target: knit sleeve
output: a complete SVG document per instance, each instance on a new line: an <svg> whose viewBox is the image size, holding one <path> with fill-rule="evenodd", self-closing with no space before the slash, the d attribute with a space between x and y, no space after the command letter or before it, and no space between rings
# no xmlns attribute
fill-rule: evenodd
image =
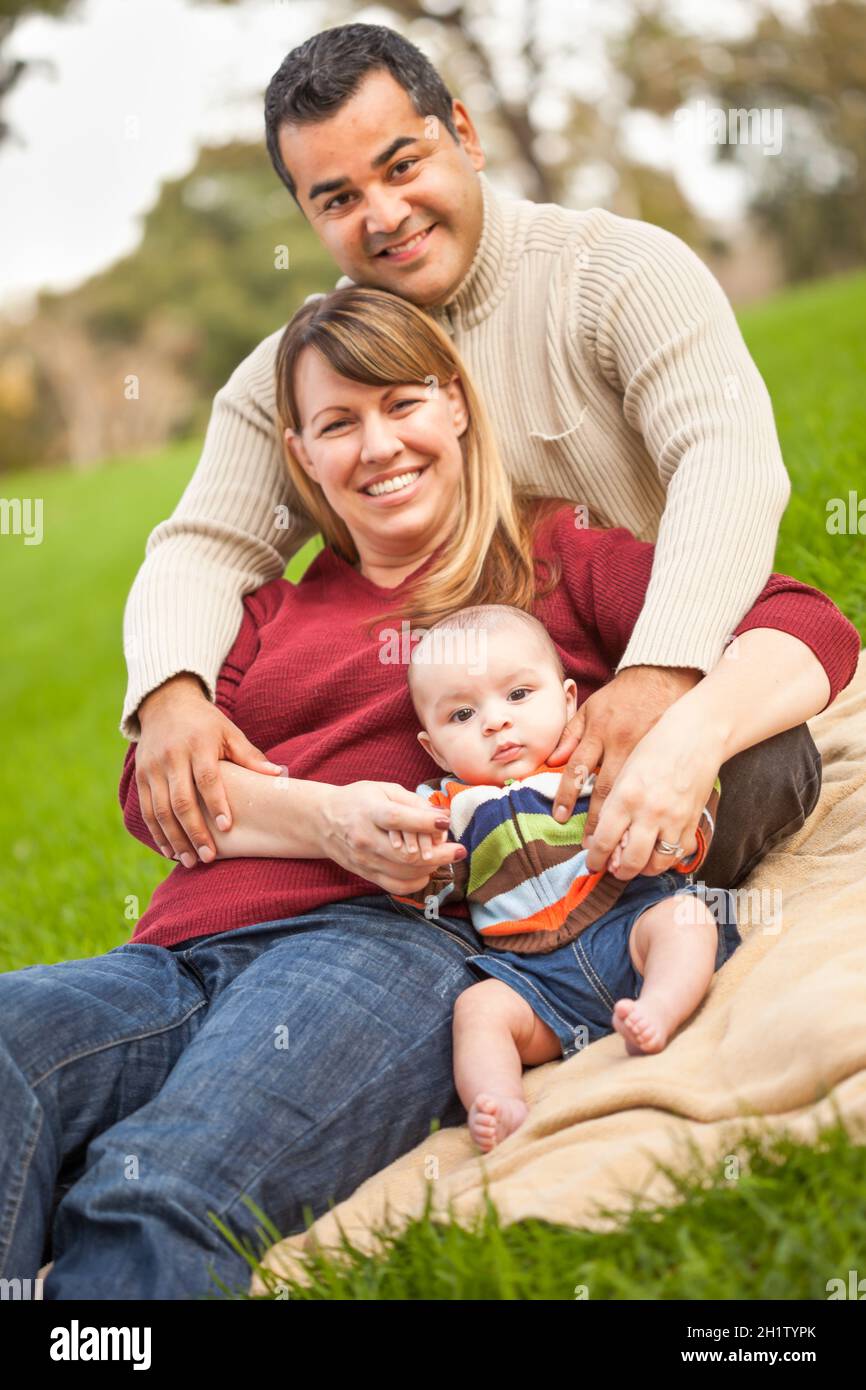
<svg viewBox="0 0 866 1390"><path fill-rule="evenodd" d="M636 539L628 529L622 527L605 530L575 528L571 516L564 510L556 519L552 536L563 565L563 580L574 608L590 619L611 669L615 669L631 638L642 609L657 546ZM830 683L829 705L854 676L862 643L857 629L825 593L790 576L773 572L746 614L727 635L728 640L752 628L769 627L790 633L806 644L821 663Z"/></svg>
<svg viewBox="0 0 866 1390"><path fill-rule="evenodd" d="M273 613L277 585L271 584L245 597L242 604L242 617L235 640L218 674L216 681L216 705L232 719L238 686L258 653L260 625ZM132 741L127 748L122 769L119 787L119 801L122 809L124 823L128 832L160 855L159 846L154 842L141 811L136 780L136 764L137 742Z"/></svg>
<svg viewBox="0 0 866 1390"><path fill-rule="evenodd" d="M598 373L620 397L625 421L640 434L666 496L646 598L618 667L642 664L696 668L706 673L715 664L731 631L758 596L771 571L780 520L792 489L781 455L769 394L743 339L730 304L712 273L681 239L646 222L604 214L597 243L580 249L574 330Z"/></svg>
<svg viewBox="0 0 866 1390"><path fill-rule="evenodd" d="M277 432L275 404L274 362L281 329L261 342L216 394L200 460L172 515L157 525L148 538L144 559L127 598L123 623L124 651L129 675L119 731L129 740L141 737L137 709L146 695L177 673L190 671L201 678L209 698L213 698L217 674L241 622L242 595L283 574L287 561L316 530L291 488Z"/></svg>

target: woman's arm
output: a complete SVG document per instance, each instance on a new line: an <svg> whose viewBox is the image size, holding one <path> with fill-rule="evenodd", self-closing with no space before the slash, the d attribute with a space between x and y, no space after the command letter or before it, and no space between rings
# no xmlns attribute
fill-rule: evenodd
<svg viewBox="0 0 866 1390"><path fill-rule="evenodd" d="M199 793L200 808L217 849L217 859L245 857L276 858L327 858L324 812L334 787L322 782L256 773L229 761L221 760L218 765L233 811L233 823L227 832L218 828Z"/></svg>
<svg viewBox="0 0 866 1390"><path fill-rule="evenodd" d="M658 723L666 719L679 731L688 723L714 746L720 765L743 750L807 721L825 708L830 698L831 684L825 668L809 646L792 634L773 628L753 627L735 638L709 673L671 706Z"/></svg>
<svg viewBox="0 0 866 1390"><path fill-rule="evenodd" d="M447 827L447 812L396 783L362 781L340 786L321 782L260 774L225 760L219 764L235 813L230 830L220 831L201 800L201 806L215 840L218 859L244 857L330 859L356 875L380 886L386 892L399 894L420 889L434 872L465 857L466 852L457 842L440 839L439 833Z"/></svg>

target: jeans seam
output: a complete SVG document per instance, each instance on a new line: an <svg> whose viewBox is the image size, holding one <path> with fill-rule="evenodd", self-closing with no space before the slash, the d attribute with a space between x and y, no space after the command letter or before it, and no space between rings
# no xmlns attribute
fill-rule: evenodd
<svg viewBox="0 0 866 1390"><path fill-rule="evenodd" d="M587 955L579 937L573 943L572 948L578 963L584 971L587 981L591 986L600 1002L607 1008L613 1010L615 1001Z"/></svg>
<svg viewBox="0 0 866 1390"><path fill-rule="evenodd" d="M22 1179L19 1191L12 1210L8 1232L8 1241L5 1246L0 1263L0 1274L5 1268L6 1256L11 1249L17 1223L26 1186L26 1181L32 1159L42 1131L42 1125L44 1113L41 1104L37 1107L39 1112L33 1140L25 1154L22 1169Z"/></svg>
<svg viewBox="0 0 866 1390"><path fill-rule="evenodd" d="M103 1051L132 1042L142 1041L146 1038L158 1036L182 1025L194 1014L207 1005L208 1001L204 999L194 1005L183 1017L161 1027L148 1030L126 1037L115 1039L97 1046L85 1045L82 1050L58 1062L47 1071L28 1084L34 1088L39 1085L57 1071L88 1056L93 1056Z"/></svg>

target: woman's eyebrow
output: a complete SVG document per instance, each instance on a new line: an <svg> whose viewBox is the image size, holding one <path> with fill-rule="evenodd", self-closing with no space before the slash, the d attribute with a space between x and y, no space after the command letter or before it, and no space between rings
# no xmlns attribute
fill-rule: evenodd
<svg viewBox="0 0 866 1390"><path fill-rule="evenodd" d="M409 382L402 383L393 383L382 388L382 393L380 399L385 400L392 394L397 391L421 385L419 383ZM348 411L352 409L352 406L337 404L329 404L318 411L311 417L310 424L312 425L319 416L331 410Z"/></svg>

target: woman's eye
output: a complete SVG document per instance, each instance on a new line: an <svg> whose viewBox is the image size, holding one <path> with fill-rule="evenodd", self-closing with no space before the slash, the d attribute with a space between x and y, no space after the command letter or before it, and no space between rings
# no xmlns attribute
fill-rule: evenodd
<svg viewBox="0 0 866 1390"><path fill-rule="evenodd" d="M322 430L322 434L326 434L330 432L335 428L336 428L348 422L342 419L331 422Z"/></svg>
<svg viewBox="0 0 866 1390"><path fill-rule="evenodd" d="M412 405L422 403L418 400L413 398L405 398L394 403L395 406Z"/></svg>

